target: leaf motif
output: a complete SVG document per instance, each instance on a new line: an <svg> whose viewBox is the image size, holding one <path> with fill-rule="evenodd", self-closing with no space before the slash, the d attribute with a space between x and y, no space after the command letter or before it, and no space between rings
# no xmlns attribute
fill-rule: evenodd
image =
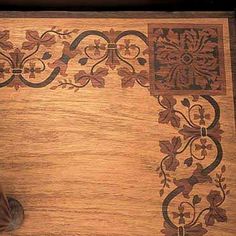
<svg viewBox="0 0 236 236"><path fill-rule="evenodd" d="M59 87L57 86L53 86L49 89L54 90L55 90Z"/></svg>
<svg viewBox="0 0 236 236"><path fill-rule="evenodd" d="M158 192L160 193L160 197L162 197L164 193L164 190L162 189Z"/></svg>
<svg viewBox="0 0 236 236"><path fill-rule="evenodd" d="M174 105L176 105L177 102L175 98L171 96L163 96L162 101L161 99L161 104L167 108L172 109L173 109Z"/></svg>
<svg viewBox="0 0 236 236"><path fill-rule="evenodd" d="M147 62L145 58L140 57L138 58L137 59L139 64L141 65L145 65Z"/></svg>
<svg viewBox="0 0 236 236"><path fill-rule="evenodd" d="M201 202L201 198L197 195L196 194L193 198L193 205L195 205Z"/></svg>
<svg viewBox="0 0 236 236"><path fill-rule="evenodd" d="M27 42L23 42L22 47L23 50L31 50L37 45L33 42L25 41Z"/></svg>
<svg viewBox="0 0 236 236"><path fill-rule="evenodd" d="M2 48L4 50L8 50L13 49L13 45L12 42L9 41L9 30L3 30L5 31L0 31L0 48Z"/></svg>
<svg viewBox="0 0 236 236"><path fill-rule="evenodd" d="M160 141L159 143L160 147L160 151L165 154L171 155L171 156L175 155L177 151L182 145L182 143L180 137L173 137L171 141L171 142L168 140Z"/></svg>
<svg viewBox="0 0 236 236"><path fill-rule="evenodd" d="M38 31L32 30L27 30L26 33L26 37L27 41L23 42L22 47L22 49L27 50L31 50L37 46L42 45L46 46L44 47L49 47L56 43L55 37L56 36L49 33L43 34L40 38Z"/></svg>
<svg viewBox="0 0 236 236"><path fill-rule="evenodd" d="M176 171L177 167L179 166L179 162L176 158L175 156L172 156L168 157L165 161L164 159L164 163L166 170L171 171Z"/></svg>
<svg viewBox="0 0 236 236"><path fill-rule="evenodd" d="M84 65L87 63L88 59L89 58L83 57L85 58L81 58L79 61L79 64Z"/></svg>
<svg viewBox="0 0 236 236"><path fill-rule="evenodd" d="M94 76L104 77L108 75L108 70L109 69L100 67L94 72Z"/></svg>
<svg viewBox="0 0 236 236"><path fill-rule="evenodd" d="M190 103L188 99L186 98L184 98L181 102L183 106L185 106L189 108L190 107Z"/></svg>
<svg viewBox="0 0 236 236"><path fill-rule="evenodd" d="M45 52L42 57L42 60L47 60L51 58L52 56L50 52Z"/></svg>
<svg viewBox="0 0 236 236"><path fill-rule="evenodd" d="M221 169L221 171L223 174L226 170L226 168L224 164Z"/></svg>
<svg viewBox="0 0 236 236"><path fill-rule="evenodd" d="M193 162L193 158L191 157L187 158L184 162L184 165L185 163L187 167L190 167L191 166Z"/></svg>

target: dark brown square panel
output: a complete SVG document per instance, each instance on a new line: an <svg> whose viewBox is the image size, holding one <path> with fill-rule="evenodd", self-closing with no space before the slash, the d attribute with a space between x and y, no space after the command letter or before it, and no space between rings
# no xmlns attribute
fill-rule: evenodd
<svg viewBox="0 0 236 236"><path fill-rule="evenodd" d="M174 23L166 24L161 23L159 24L149 24L150 63L151 95L157 95L170 94L174 95L181 94L194 94L205 95L203 94L214 95L225 94L225 72L224 63L223 40L223 25L207 24L179 24Z"/></svg>

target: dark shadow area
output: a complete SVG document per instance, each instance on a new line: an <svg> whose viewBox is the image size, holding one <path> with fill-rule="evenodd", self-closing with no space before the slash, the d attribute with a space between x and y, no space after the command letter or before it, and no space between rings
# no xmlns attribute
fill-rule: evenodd
<svg viewBox="0 0 236 236"><path fill-rule="evenodd" d="M18 10L23 11L31 11L35 10L40 11L46 10L53 11L51 10L72 11L190 11L233 11L236 7L236 0L0 0L1 11L9 11L13 10L16 11Z"/></svg>

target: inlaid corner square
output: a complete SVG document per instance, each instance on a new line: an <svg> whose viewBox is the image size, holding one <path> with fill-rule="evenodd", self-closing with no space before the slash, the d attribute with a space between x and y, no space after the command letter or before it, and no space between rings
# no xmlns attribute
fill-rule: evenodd
<svg viewBox="0 0 236 236"><path fill-rule="evenodd" d="M152 95L162 95L166 94L179 95L177 94L221 95L225 94L226 88L225 68L224 63L223 25L219 24L209 24L177 23L161 23L159 24L149 24L149 31L150 63L150 90Z"/></svg>

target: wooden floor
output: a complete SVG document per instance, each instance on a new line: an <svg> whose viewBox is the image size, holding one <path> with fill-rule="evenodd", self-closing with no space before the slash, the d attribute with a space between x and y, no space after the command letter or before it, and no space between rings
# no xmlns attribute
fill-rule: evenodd
<svg viewBox="0 0 236 236"><path fill-rule="evenodd" d="M235 175L236 167L235 154L236 150L233 82L234 52L232 15L228 14L191 15L152 13L107 15L100 13L86 19L86 14L73 13L44 15L7 14L3 12L0 19L0 179L7 195L19 199L25 210L25 221L20 229L12 233L1 232L6 236L94 236L157 236L161 235L172 236L235 236L236 212Z"/></svg>

